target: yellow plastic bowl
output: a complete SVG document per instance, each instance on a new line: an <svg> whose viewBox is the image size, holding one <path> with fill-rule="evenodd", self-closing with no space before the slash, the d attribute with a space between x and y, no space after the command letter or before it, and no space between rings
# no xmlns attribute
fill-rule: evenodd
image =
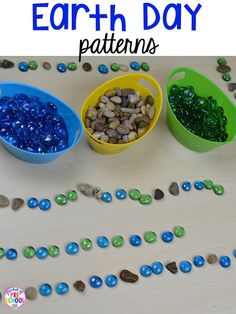
<svg viewBox="0 0 236 314"><path fill-rule="evenodd" d="M154 127L160 115L162 107L162 103L163 99L162 92L159 83L152 77L148 75L140 73L133 73L131 74L126 74L108 81L103 84L96 89L91 93L85 101L82 108L81 114L81 118L84 129L88 137L91 147L97 152L103 154L113 154L121 152L127 149L145 137ZM116 144L106 143L101 141L97 139L90 133L88 131L85 125L86 114L89 106L96 106L101 96L105 94L109 90L113 89L118 87L121 88L131 88L139 92L144 97L151 94L154 99L154 105L156 109L155 115L150 124L149 128L146 133L139 138L131 142L122 144Z"/></svg>

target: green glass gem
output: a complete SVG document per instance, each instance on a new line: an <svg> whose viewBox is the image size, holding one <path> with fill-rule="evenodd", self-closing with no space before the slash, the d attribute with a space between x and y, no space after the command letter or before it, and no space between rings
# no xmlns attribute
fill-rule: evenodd
<svg viewBox="0 0 236 314"><path fill-rule="evenodd" d="M222 65L226 65L227 63L226 59L224 58L218 58L217 63L221 66Z"/></svg>
<svg viewBox="0 0 236 314"><path fill-rule="evenodd" d="M224 73L222 76L222 78L223 80L229 82L227 81L231 81L231 75L228 73Z"/></svg>
<svg viewBox="0 0 236 314"><path fill-rule="evenodd" d="M116 236L114 236L111 241L111 242L113 246L114 247L118 248L124 245L124 238L122 236L118 235Z"/></svg>
<svg viewBox="0 0 236 314"><path fill-rule="evenodd" d="M68 70L73 71L77 70L77 64L74 62L70 62L70 64L69 62L67 66Z"/></svg>
<svg viewBox="0 0 236 314"><path fill-rule="evenodd" d="M152 196L148 194L142 194L140 197L139 202L143 205L147 205L151 203L152 203Z"/></svg>
<svg viewBox="0 0 236 314"><path fill-rule="evenodd" d="M36 70L38 67L38 63L35 61L30 61L28 64L30 70Z"/></svg>
<svg viewBox="0 0 236 314"><path fill-rule="evenodd" d="M0 248L0 259L4 257L5 255L5 250L2 248Z"/></svg>
<svg viewBox="0 0 236 314"><path fill-rule="evenodd" d="M179 226L175 226L177 227L174 227L173 231L175 236L181 238L179 237L183 237L185 235L185 231L183 227Z"/></svg>
<svg viewBox="0 0 236 314"><path fill-rule="evenodd" d="M24 257L29 258L33 258L35 255L35 251L34 247L30 246L28 246L24 248L23 253Z"/></svg>
<svg viewBox="0 0 236 314"><path fill-rule="evenodd" d="M223 195L224 193L224 187L221 185L214 185L213 189L215 193L215 194L219 195Z"/></svg>
<svg viewBox="0 0 236 314"><path fill-rule="evenodd" d="M130 199L134 200L136 201L140 199L141 195L140 191L136 189L132 189L129 191L129 195Z"/></svg>
<svg viewBox="0 0 236 314"><path fill-rule="evenodd" d="M80 241L80 244L82 249L88 251L86 250L90 250L93 246L92 241L89 239L84 239Z"/></svg>
<svg viewBox="0 0 236 314"><path fill-rule="evenodd" d="M142 63L141 64L141 69L146 72L148 72L150 69L150 67L148 63L144 62Z"/></svg>
<svg viewBox="0 0 236 314"><path fill-rule="evenodd" d="M213 189L214 185L213 181L212 181L208 179L207 179L203 181L204 185L205 188L208 189Z"/></svg>
<svg viewBox="0 0 236 314"><path fill-rule="evenodd" d="M148 243L153 243L157 240L157 236L155 232L151 231L148 231L144 233L144 240Z"/></svg>
<svg viewBox="0 0 236 314"><path fill-rule="evenodd" d="M59 247L52 245L54 246L50 246L48 249L48 252L49 256L54 257L58 256L60 254L60 250Z"/></svg>
<svg viewBox="0 0 236 314"><path fill-rule="evenodd" d="M112 63L110 67L113 72L115 72L119 71L119 65L116 63Z"/></svg>
<svg viewBox="0 0 236 314"><path fill-rule="evenodd" d="M71 190L67 192L66 196L69 201L76 201L78 198L78 193L76 191L72 190Z"/></svg>
<svg viewBox="0 0 236 314"><path fill-rule="evenodd" d="M67 197L65 195L61 194L57 195L56 194L55 200L58 205L65 205L67 202Z"/></svg>

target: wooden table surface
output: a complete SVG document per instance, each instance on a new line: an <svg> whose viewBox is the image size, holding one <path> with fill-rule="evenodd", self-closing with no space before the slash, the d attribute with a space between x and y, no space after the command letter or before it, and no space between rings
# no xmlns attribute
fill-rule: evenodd
<svg viewBox="0 0 236 314"><path fill-rule="evenodd" d="M236 145L233 143L207 153L195 153L180 145L170 133L166 124L166 104L164 100L162 114L154 130L141 142L121 154L110 156L99 155L90 148L85 134L77 147L54 162L46 165L34 165L17 160L0 146L1 193L11 198L19 196L26 199L32 196L52 199L56 193L64 193L69 189L75 189L78 183L84 182L93 184L113 193L116 188L139 188L142 192L151 193L158 187L165 191L165 199L145 207L129 199L122 202L115 199L111 205L88 198L80 194L78 202L61 207L54 203L50 211L32 210L26 207L16 212L8 208L1 209L1 217L0 246L4 248L14 247L18 250L19 256L16 261L9 261L4 257L0 262L0 290L3 294L7 287L17 285L23 288L30 286L38 287L39 283L48 282L53 286L60 281L66 281L71 287L68 295L60 297L55 292L48 298L44 298L39 295L36 301L29 301L20 309L18 313L35 314L43 313L126 314L149 314L153 313L170 314L177 312L183 314L236 314L236 262L232 255L232 250L236 248L236 212L235 203ZM0 69L0 81L17 81L33 85L56 95L79 112L86 97L97 86L120 73L99 74L96 68L99 63L111 64L113 61L127 64L134 58L126 57L112 57L85 58L95 67L91 73L85 73L80 67L79 71L61 74L56 71L55 66L59 61L76 61L76 58L37 57L32 59L42 61L50 61L54 66L51 71L46 71L41 67L36 71L21 73L17 68L6 70ZM134 285L120 282L116 288L111 289L105 286L97 290L90 288L87 282L89 276L95 274L103 278L110 273L118 274L124 267L138 274L141 264L149 264L158 260L165 264L171 261L191 260L193 256L199 254L205 256L212 252L218 255L229 255L232 259L232 268L224 269L218 265L206 265L201 270L194 267L191 273L173 275L166 270L162 275L142 278ZM205 74L216 83L233 99L233 93L227 92L227 85L216 71L216 57L152 57L136 59L150 62L151 68L150 74L159 81L164 91L166 81L169 71L178 66L189 66ZM99 249L95 243L93 250L86 252L81 250L75 257L65 254L64 247L67 242L87 237L95 241L96 237L102 233L109 238L120 233L126 240L124 248L116 249L112 247L105 250ZM181 239L176 239L170 244L164 244L160 239L153 245L145 243L140 247L134 249L128 242L129 235L136 233L141 235L148 230L154 230L159 236L163 230L171 230L176 225L184 226L187 235ZM225 187L225 195L221 197L208 190L199 191L193 190L188 193L182 191L178 197L171 196L168 192L169 184L173 181L193 180L209 178ZM22 250L26 245L39 246L48 246L52 244L58 245L61 250L61 256L40 261L36 258L29 260L22 256ZM85 294L80 294L71 286L78 278L86 282L87 288ZM232 69L232 76L236 81L236 58L226 58ZM1 301L0 314L13 313L11 309ZM31 58L9 58L18 61Z"/></svg>

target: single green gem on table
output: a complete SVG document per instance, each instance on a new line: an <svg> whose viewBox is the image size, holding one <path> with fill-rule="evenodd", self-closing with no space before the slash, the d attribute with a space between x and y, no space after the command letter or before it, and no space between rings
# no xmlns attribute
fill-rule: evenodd
<svg viewBox="0 0 236 314"><path fill-rule="evenodd" d="M157 236L155 232L151 231L148 231L144 233L144 240L148 243L153 243L157 240Z"/></svg>
<svg viewBox="0 0 236 314"><path fill-rule="evenodd" d="M175 226L173 231L175 236L181 238L179 237L183 237L185 235L185 231L183 227L179 226Z"/></svg>
<svg viewBox="0 0 236 314"><path fill-rule="evenodd" d="M213 181L212 181L208 179L207 179L203 181L204 185L205 188L208 189L213 189L214 185Z"/></svg>
<svg viewBox="0 0 236 314"><path fill-rule="evenodd" d="M218 58L217 63L220 65L226 65L227 63L226 59L224 58Z"/></svg>
<svg viewBox="0 0 236 314"><path fill-rule="evenodd" d="M118 72L119 70L119 65L116 63L112 63L110 67L113 72Z"/></svg>
<svg viewBox="0 0 236 314"><path fill-rule="evenodd" d="M140 199L141 195L140 191L137 189L132 189L129 191L129 195L130 199L134 200L136 201Z"/></svg>
<svg viewBox="0 0 236 314"><path fill-rule="evenodd" d="M2 248L0 248L0 259L4 257L5 255L5 250Z"/></svg>
<svg viewBox="0 0 236 314"><path fill-rule="evenodd" d="M60 195L56 195L55 200L58 205L65 205L68 201L66 196L62 194L58 194Z"/></svg>
<svg viewBox="0 0 236 314"><path fill-rule="evenodd" d="M38 67L38 63L35 61L30 61L28 64L30 70L36 70Z"/></svg>
<svg viewBox="0 0 236 314"><path fill-rule="evenodd" d="M114 236L111 241L111 242L113 246L114 247L118 248L124 245L124 238L122 236L118 235L116 236Z"/></svg>
<svg viewBox="0 0 236 314"><path fill-rule="evenodd" d="M152 196L148 194L142 194L140 197L139 202L143 205L147 205L151 203L152 203Z"/></svg>
<svg viewBox="0 0 236 314"><path fill-rule="evenodd" d="M224 193L224 187L221 185L214 185L213 189L215 193L215 194L219 195L223 195Z"/></svg>
<svg viewBox="0 0 236 314"><path fill-rule="evenodd" d="M35 247L30 246L26 246L28 247L25 247L23 253L24 257L28 258L32 258L34 257L36 252L34 248Z"/></svg>
<svg viewBox="0 0 236 314"><path fill-rule="evenodd" d="M227 81L231 81L231 75L228 73L224 73L222 76L222 78L223 80L229 82Z"/></svg>
<svg viewBox="0 0 236 314"><path fill-rule="evenodd" d="M59 247L52 245L54 246L50 246L48 249L48 252L49 256L54 257L58 256L60 254L60 250Z"/></svg>
<svg viewBox="0 0 236 314"><path fill-rule="evenodd" d="M150 67L148 63L144 62L142 63L141 64L141 69L146 72L148 72L150 69Z"/></svg>
<svg viewBox="0 0 236 314"><path fill-rule="evenodd" d="M70 62L70 64L69 62L67 66L68 70L73 71L77 70L77 64L74 62Z"/></svg>
<svg viewBox="0 0 236 314"><path fill-rule="evenodd" d="M71 190L67 192L66 196L69 201L76 201L78 198L78 193L76 191L72 190Z"/></svg>
<svg viewBox="0 0 236 314"><path fill-rule="evenodd" d="M80 241L81 248L84 250L90 250L93 246L92 241L89 239L84 239Z"/></svg>

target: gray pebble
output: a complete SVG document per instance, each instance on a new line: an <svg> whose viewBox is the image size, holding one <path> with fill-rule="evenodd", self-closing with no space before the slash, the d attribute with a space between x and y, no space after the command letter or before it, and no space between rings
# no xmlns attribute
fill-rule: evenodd
<svg viewBox="0 0 236 314"><path fill-rule="evenodd" d="M145 100L145 104L148 104L152 106L153 104L154 106L154 100L152 96L150 95L148 95Z"/></svg>
<svg viewBox="0 0 236 314"><path fill-rule="evenodd" d="M115 97L111 97L110 99L113 103L117 104L121 104L122 102L122 98L118 96L113 96Z"/></svg>
<svg viewBox="0 0 236 314"><path fill-rule="evenodd" d="M80 184L79 183L78 188L80 191L82 193L87 196L93 196L94 194L94 190L97 189L93 186L89 184L86 184L82 183L84 184Z"/></svg>
<svg viewBox="0 0 236 314"><path fill-rule="evenodd" d="M236 83L229 83L228 85L228 89L230 92L234 92L232 91L236 90Z"/></svg>
<svg viewBox="0 0 236 314"><path fill-rule="evenodd" d="M109 124L109 128L111 129L115 129L113 130L118 129L116 128L120 125L120 121L117 119L115 120L110 123Z"/></svg>
<svg viewBox="0 0 236 314"><path fill-rule="evenodd" d="M129 113L134 114L132 113L137 113L137 109L127 108L123 108L122 106L121 111L121 112L125 113Z"/></svg>
<svg viewBox="0 0 236 314"><path fill-rule="evenodd" d="M122 93L121 94L121 89L119 88L115 88L116 95L120 97L121 97Z"/></svg>
<svg viewBox="0 0 236 314"><path fill-rule="evenodd" d="M124 72L128 72L129 71L129 67L127 65L121 64L120 63L119 68L120 70Z"/></svg>
<svg viewBox="0 0 236 314"><path fill-rule="evenodd" d="M116 94L115 90L110 90L106 92L105 95L105 96L109 98L115 96Z"/></svg>
<svg viewBox="0 0 236 314"><path fill-rule="evenodd" d="M108 129L106 132L106 136L107 134L109 138L115 138L119 139L120 137L119 133L115 130L113 129Z"/></svg>
<svg viewBox="0 0 236 314"><path fill-rule="evenodd" d="M0 207L3 207L1 208L9 206L10 202L8 198L6 196L2 195L0 195Z"/></svg>
<svg viewBox="0 0 236 314"><path fill-rule="evenodd" d="M114 111L116 108L115 104L111 101L109 99L108 102L107 101L106 106L107 110Z"/></svg>
<svg viewBox="0 0 236 314"><path fill-rule="evenodd" d="M119 139L113 137L109 139L109 143L113 144L117 144L118 140Z"/></svg>
<svg viewBox="0 0 236 314"><path fill-rule="evenodd" d="M128 98L127 97L123 97L122 100L121 107L127 107L129 103Z"/></svg>
<svg viewBox="0 0 236 314"><path fill-rule="evenodd" d="M142 117L137 117L135 120L135 122L139 129L140 128L147 128L149 126L150 120L147 116L140 116Z"/></svg>
<svg viewBox="0 0 236 314"><path fill-rule="evenodd" d="M101 136L100 139L102 141L107 143L109 141L109 137L105 134Z"/></svg>
<svg viewBox="0 0 236 314"><path fill-rule="evenodd" d="M124 88L126 89L122 89L121 92L121 96L124 97L128 97L128 95L135 95L135 90L130 88Z"/></svg>
<svg viewBox="0 0 236 314"><path fill-rule="evenodd" d="M175 196L179 195L179 187L177 183L176 182L172 182L169 188L169 193Z"/></svg>
<svg viewBox="0 0 236 314"><path fill-rule="evenodd" d="M85 121L85 123L86 127L90 127L91 125L91 120L87 118Z"/></svg>
<svg viewBox="0 0 236 314"><path fill-rule="evenodd" d="M130 129L124 125L122 124L123 125L119 125L117 128L117 132L121 135L128 135L130 131Z"/></svg>
<svg viewBox="0 0 236 314"><path fill-rule="evenodd" d="M94 132L93 135L95 138L99 139L104 135L106 134L103 132Z"/></svg>
<svg viewBox="0 0 236 314"><path fill-rule="evenodd" d="M122 126L123 125L131 130L133 130L133 126L131 122L129 121L131 120L126 120L122 122Z"/></svg>
<svg viewBox="0 0 236 314"><path fill-rule="evenodd" d="M155 114L155 107L154 106L150 106L152 107L148 108L148 111L147 111L149 119L152 120L154 118Z"/></svg>
<svg viewBox="0 0 236 314"><path fill-rule="evenodd" d="M38 293L36 288L32 287L29 287L25 289L26 298L29 300L35 300L37 297Z"/></svg>
<svg viewBox="0 0 236 314"><path fill-rule="evenodd" d="M109 110L105 110L103 113L103 116L109 118L113 118L115 115L115 113Z"/></svg>
<svg viewBox="0 0 236 314"><path fill-rule="evenodd" d="M24 200L20 198L14 198L12 201L12 208L13 210L17 210L21 208L24 204Z"/></svg>
<svg viewBox="0 0 236 314"><path fill-rule="evenodd" d="M96 130L94 131L100 132L104 132L104 131L107 127L103 122L97 121L95 124L95 128L92 128Z"/></svg>
<svg viewBox="0 0 236 314"><path fill-rule="evenodd" d="M156 200L160 200L164 198L164 192L160 189L156 189L155 192L154 197Z"/></svg>
<svg viewBox="0 0 236 314"><path fill-rule="evenodd" d="M138 130L138 136L139 138L144 135L147 131L147 129L143 128L141 129L140 127Z"/></svg>
<svg viewBox="0 0 236 314"><path fill-rule="evenodd" d="M51 68L51 64L48 62L43 62L43 64L42 65L45 70L50 70Z"/></svg>
<svg viewBox="0 0 236 314"><path fill-rule="evenodd" d="M139 98L137 95L134 95L130 94L129 96L128 94L128 99L131 105L132 104L136 104L138 102Z"/></svg>
<svg viewBox="0 0 236 314"><path fill-rule="evenodd" d="M87 130L89 133L93 134L94 132L94 130L92 128L88 127Z"/></svg>
<svg viewBox="0 0 236 314"><path fill-rule="evenodd" d="M93 107L89 107L88 110L87 114L87 118L91 120L95 120L96 119L98 114L97 110Z"/></svg>
<svg viewBox="0 0 236 314"><path fill-rule="evenodd" d="M137 140L137 133L133 131L132 131L128 134L128 138L129 142L134 141L136 138Z"/></svg>
<svg viewBox="0 0 236 314"><path fill-rule="evenodd" d="M105 104L109 101L109 98L105 96L101 96L100 99L101 102Z"/></svg>

